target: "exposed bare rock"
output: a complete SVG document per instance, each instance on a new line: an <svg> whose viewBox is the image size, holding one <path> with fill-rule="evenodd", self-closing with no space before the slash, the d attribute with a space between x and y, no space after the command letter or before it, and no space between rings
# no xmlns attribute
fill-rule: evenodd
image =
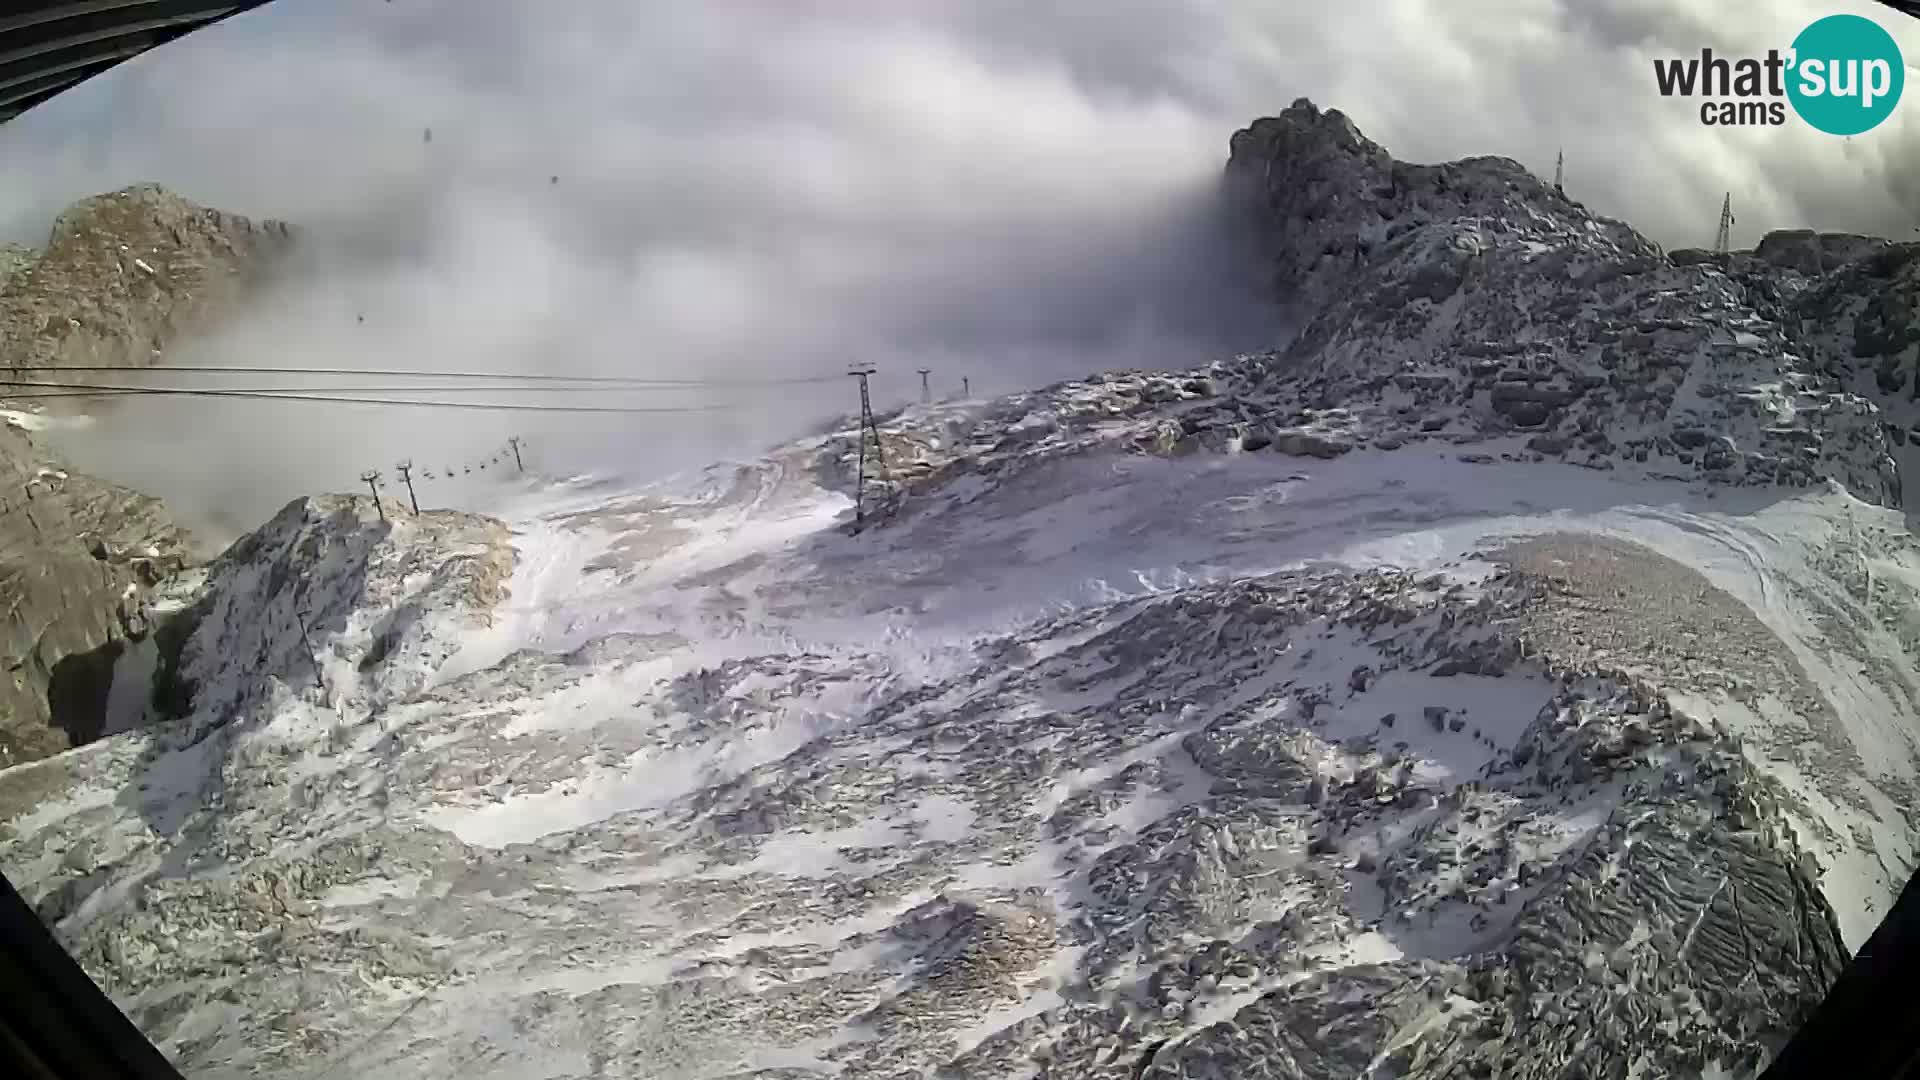
<svg viewBox="0 0 1920 1080"><path fill-rule="evenodd" d="M42 757L99 736L104 725L107 687L126 640L145 636L153 628L143 594L191 561L190 538L173 524L158 501L59 467L19 430L0 429L0 630L5 636L10 678L0 681L0 766Z"/></svg>
<svg viewBox="0 0 1920 1080"><path fill-rule="evenodd" d="M0 683L0 766L40 757L98 737L104 730L109 685L117 661L155 629L148 591L201 554L158 501L66 468L32 435L41 402L15 398L0 386L0 407L17 406L0 433L0 598L12 677ZM0 368L18 381L49 365L143 367L160 361L169 342L203 328L243 300L293 238L280 222L260 223L202 207L153 186L139 186L85 200L60 216L43 251L0 250ZM102 372L43 376L49 382L111 382Z"/></svg>
<svg viewBox="0 0 1920 1080"><path fill-rule="evenodd" d="M1753 251L1754 257L1776 266L1809 276L1818 276L1838 268L1856 259L1889 248L1890 242L1883 238L1841 233L1821 233L1810 230L1776 230L1765 235Z"/></svg>
<svg viewBox="0 0 1920 1080"><path fill-rule="evenodd" d="M57 365L151 366L158 360L168 342L206 326L262 280L272 256L287 249L294 235L284 222L260 222L201 206L153 185L141 185L87 199L66 210L53 224L47 245L29 261L18 260L0 290L0 364L17 370Z"/></svg>

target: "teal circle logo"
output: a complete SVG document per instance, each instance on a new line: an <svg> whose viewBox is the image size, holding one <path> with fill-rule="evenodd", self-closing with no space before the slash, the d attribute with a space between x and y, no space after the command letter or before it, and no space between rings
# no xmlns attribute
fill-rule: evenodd
<svg viewBox="0 0 1920 1080"><path fill-rule="evenodd" d="M1821 18L1805 28L1793 41L1787 92L1794 109L1808 124L1828 134L1848 136L1868 131L1887 119L1900 99L1904 84L1904 62L1893 36L1876 23L1859 15L1839 14Z"/></svg>

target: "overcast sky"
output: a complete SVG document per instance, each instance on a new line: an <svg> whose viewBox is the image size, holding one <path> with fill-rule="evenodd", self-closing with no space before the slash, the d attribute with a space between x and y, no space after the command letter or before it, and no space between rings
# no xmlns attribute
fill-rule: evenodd
<svg viewBox="0 0 1920 1080"><path fill-rule="evenodd" d="M200 358L695 376L835 372L860 359L900 372L931 365L939 390L968 373L977 392L1002 391L1118 365L1191 364L1268 339L1274 332L1234 289L1244 279L1218 254L1205 201L1233 130L1302 96L1341 110L1402 159L1511 155L1548 177L1564 145L1571 193L1672 247L1710 243L1722 190L1733 190L1742 244L1777 226L1859 230L1906 238L1920 220L1920 181L1914 180L1920 101L1869 134L1845 142L1805 128L1703 128L1691 106L1653 91L1652 56L1782 49L1810 19L1839 10L1874 16L1920 58L1920 25L1873 4L1687 0L1104 0L1058 6L1001 0L722 0L666 4L611 0L283 0L149 54L0 128L0 239L39 243L58 208L85 195L151 179L213 206L307 224L331 252L328 277L199 352ZM157 432L189 441L196 462L236 443L250 447L211 469L225 490L263 485L290 460L340 473L341 423L248 408L217 422L169 410L135 431L150 470ZM788 433L849 395L837 388L761 399L728 421L566 422L555 433L597 432L628 456L678 464ZM428 432L462 453L505 433L506 422L435 419L396 434L386 418L355 417L367 456L401 452ZM884 384L893 399L918 388L908 373Z"/></svg>

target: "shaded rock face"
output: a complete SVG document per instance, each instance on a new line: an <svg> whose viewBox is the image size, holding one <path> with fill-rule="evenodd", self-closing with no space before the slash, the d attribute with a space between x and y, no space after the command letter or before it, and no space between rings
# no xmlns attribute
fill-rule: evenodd
<svg viewBox="0 0 1920 1080"><path fill-rule="evenodd" d="M1817 275L1834 270L1856 259L1889 248L1890 242L1883 238L1841 233L1818 233L1812 230L1777 230L1766 235L1754 249L1753 256L1774 266L1808 275Z"/></svg>
<svg viewBox="0 0 1920 1080"><path fill-rule="evenodd" d="M146 634L150 622L142 593L192 561L191 539L169 519L159 501L83 475L69 473L48 462L24 433L0 428L0 581L0 634L4 634L9 677L0 681L0 767L56 753L98 735L112 658L123 640Z"/></svg>
<svg viewBox="0 0 1920 1080"><path fill-rule="evenodd" d="M33 436L23 416L0 429L0 614L10 678L0 681L0 767L53 754L99 735L114 662L127 641L140 639L152 628L145 592L195 559L193 539L172 521L160 501L65 468ZM294 237L281 223L257 223L194 204L156 187L141 186L85 200L60 215L42 252L12 246L0 251L0 364L16 379L52 365L143 367L159 361L168 343L209 324L242 299ZM96 372L72 376L46 375L47 381L109 381ZM0 406L33 407L31 400L10 401L0 386Z"/></svg>
<svg viewBox="0 0 1920 1080"><path fill-rule="evenodd" d="M1788 310L1801 341L1821 376L1878 405L1872 419L1878 421L1892 457L1899 462L1902 497L1910 526L1920 521L1920 439L1920 245L1900 244L1874 252L1820 278L1795 294Z"/></svg>
<svg viewBox="0 0 1920 1080"><path fill-rule="evenodd" d="M1730 263L1730 255L1703 248L1682 248L1670 250L1667 254L1669 260L1676 266L1690 266L1710 263L1724 267Z"/></svg>
<svg viewBox="0 0 1920 1080"><path fill-rule="evenodd" d="M1272 283L1276 299L1310 307L1337 287L1370 237L1366 227L1392 216L1400 195L1390 154L1369 140L1338 109L1321 113L1303 98L1277 119L1261 120L1233 136L1226 178L1231 191L1262 206L1265 225L1261 238L1274 265Z"/></svg>

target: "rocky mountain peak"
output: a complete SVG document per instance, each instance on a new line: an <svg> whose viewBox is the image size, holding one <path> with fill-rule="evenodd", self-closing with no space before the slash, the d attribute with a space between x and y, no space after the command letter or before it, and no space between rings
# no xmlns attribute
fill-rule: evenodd
<svg viewBox="0 0 1920 1080"><path fill-rule="evenodd" d="M1273 179L1266 167L1277 169L1279 177L1313 189L1294 203L1302 211L1334 205L1341 194L1365 193L1367 179L1383 183L1389 178L1394 162L1385 148L1367 138L1347 115L1337 109L1321 110L1308 99L1299 98L1277 116L1257 119L1231 137L1228 170L1242 169L1256 161L1260 163L1264 178Z"/></svg>
<svg viewBox="0 0 1920 1080"><path fill-rule="evenodd" d="M1626 224L1594 213L1508 159L1482 156L1431 166L1395 161L1339 115L1298 101L1279 117L1257 121L1234 137L1226 175L1272 263L1275 298L1296 308L1301 329L1286 347L1239 364L1224 387L1234 397L1274 393L1298 405L1285 425L1317 424L1359 441L1382 436L1390 447L1442 433L1458 442L1523 434L1527 451L1608 471L1625 461L1665 476L1696 475L1713 482L1801 486L1836 480L1862 499L1888 506L1902 505L1901 461L1914 418L1879 387L1905 383L1915 361L1905 353L1880 362L1888 375L1863 378L1854 340L1882 341L1885 303L1816 297L1807 290L1816 276L1867 263L1887 242L1842 234L1774 233L1755 254L1738 258L1670 256ZM1829 317L1843 309L1853 322L1836 328ZM1882 287L1853 274L1845 279L1871 291Z"/></svg>
<svg viewBox="0 0 1920 1080"><path fill-rule="evenodd" d="M1338 110L1321 110L1303 97L1276 117L1259 119L1232 136L1226 172L1227 193L1245 206L1274 265L1273 288L1277 300L1307 314L1342 292L1376 256L1409 242L1410 235L1430 225L1459 229L1484 221L1528 222L1534 230L1568 239L1592 235L1625 253L1650 256L1659 249L1623 223L1599 217L1557 191L1510 158L1483 156L1430 165L1398 161Z"/></svg>
<svg viewBox="0 0 1920 1080"><path fill-rule="evenodd" d="M253 220L200 205L154 184L142 184L80 200L57 217L43 250L0 262L0 293L0 358L9 367L26 369L67 365L145 366L153 363L168 340L202 327L262 279L273 258L292 244L295 231L284 222Z"/></svg>

